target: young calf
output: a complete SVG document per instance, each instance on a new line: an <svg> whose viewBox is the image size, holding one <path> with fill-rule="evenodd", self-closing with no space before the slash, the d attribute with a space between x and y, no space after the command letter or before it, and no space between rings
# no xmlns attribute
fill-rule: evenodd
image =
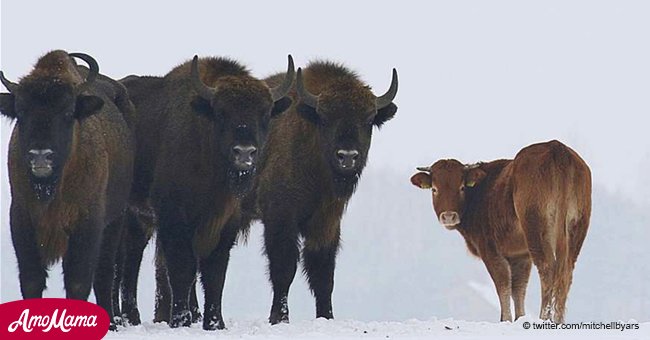
<svg viewBox="0 0 650 340"><path fill-rule="evenodd" d="M411 181L415 186L432 191L433 206L440 223L450 230L458 230L464 238L471 253L483 260L495 284L501 307L501 321L511 321L510 298L515 302L515 318L524 315L524 299L532 262L537 266L542 286L542 300L540 318L560 323L564 321L565 305L572 278L572 272L588 228L591 210L591 176L589 168L576 152L556 140L545 143L535 144L522 149L513 160L501 160L473 165L465 165L456 160L439 160L429 167L418 168L419 172L411 177Z"/></svg>

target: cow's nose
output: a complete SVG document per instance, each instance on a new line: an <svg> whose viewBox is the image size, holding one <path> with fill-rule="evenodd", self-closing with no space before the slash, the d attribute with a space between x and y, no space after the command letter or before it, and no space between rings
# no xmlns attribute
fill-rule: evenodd
<svg viewBox="0 0 650 340"><path fill-rule="evenodd" d="M252 145L235 145L232 150L234 157L234 162L236 167L240 170L248 170L253 169L257 154L257 148Z"/></svg>
<svg viewBox="0 0 650 340"><path fill-rule="evenodd" d="M352 169L356 166L359 153L357 150L349 150L339 149L336 153L337 158L339 165L342 169Z"/></svg>
<svg viewBox="0 0 650 340"><path fill-rule="evenodd" d="M52 157L55 153L50 149L31 149L28 153L29 165L30 163L32 174L37 177L46 177L51 175L53 171L53 162Z"/></svg>
<svg viewBox="0 0 650 340"><path fill-rule="evenodd" d="M448 228L453 227L460 223L460 219L458 213L454 211L445 211L440 214L439 219L440 223L444 226Z"/></svg>

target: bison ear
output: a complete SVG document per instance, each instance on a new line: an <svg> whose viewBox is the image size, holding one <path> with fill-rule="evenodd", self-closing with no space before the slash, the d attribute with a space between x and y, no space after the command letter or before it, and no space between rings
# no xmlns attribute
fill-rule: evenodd
<svg viewBox="0 0 650 340"><path fill-rule="evenodd" d="M297 110L303 118L317 125L321 123L321 118L317 111L317 109L309 105L302 103L301 103L297 106Z"/></svg>
<svg viewBox="0 0 650 340"><path fill-rule="evenodd" d="M209 101L197 95L191 102L191 106L193 111L197 114L205 117L211 119L215 119L212 107Z"/></svg>
<svg viewBox="0 0 650 340"><path fill-rule="evenodd" d="M81 120L86 118L99 112L104 104L104 100L96 96L88 95L78 95L77 98L76 106L74 115L76 119Z"/></svg>
<svg viewBox="0 0 650 340"><path fill-rule="evenodd" d="M476 168L469 170L466 176L465 185L465 186L470 188L474 187L478 184L486 177L487 173L481 169L479 168Z"/></svg>
<svg viewBox="0 0 650 340"><path fill-rule="evenodd" d="M16 117L15 106L14 95L13 95L9 93L0 93L0 113L5 116L11 119L17 118Z"/></svg>
<svg viewBox="0 0 650 340"><path fill-rule="evenodd" d="M431 182L431 175L428 173L423 172L419 172L415 174L410 179L412 184L422 189L429 189L432 187Z"/></svg>
<svg viewBox="0 0 650 340"><path fill-rule="evenodd" d="M397 110L397 106L393 103L390 103L389 105L383 108L378 110L377 114L374 119L373 124L378 127L381 127L384 123L393 118Z"/></svg>
<svg viewBox="0 0 650 340"><path fill-rule="evenodd" d="M276 101L275 101L271 111L271 117L275 117L281 114L287 110L291 105L293 101L288 97L284 97L280 99Z"/></svg>

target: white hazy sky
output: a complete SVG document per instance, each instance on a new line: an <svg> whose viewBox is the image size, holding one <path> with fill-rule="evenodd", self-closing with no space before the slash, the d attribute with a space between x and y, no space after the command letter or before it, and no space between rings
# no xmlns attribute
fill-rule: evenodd
<svg viewBox="0 0 650 340"><path fill-rule="evenodd" d="M397 117L376 135L373 145L371 167L410 168L449 156L468 162L513 156L520 148L534 142L557 138L575 148L593 168L594 180L612 191L649 205L648 195L639 201L636 188L650 185L646 170L650 165L650 139L647 132L650 109L650 3L642 1L553 1L533 2L511 1L320 1L127 1L93 2L70 0L49 1L2 0L0 68L14 81L27 73L39 56L51 49L88 52L98 59L102 73L118 78L130 74L161 75L195 54L233 56L246 64L260 77L285 68L286 54L291 53L299 66L314 58L328 58L346 63L358 72L378 93L386 90L390 80L390 68L397 67L400 77ZM7 144L9 124L1 123L1 144Z"/></svg>

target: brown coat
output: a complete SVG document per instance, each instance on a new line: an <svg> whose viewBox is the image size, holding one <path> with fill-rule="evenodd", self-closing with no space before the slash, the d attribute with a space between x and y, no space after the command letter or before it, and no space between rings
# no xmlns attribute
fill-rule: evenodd
<svg viewBox="0 0 650 340"><path fill-rule="evenodd" d="M591 176L589 168L576 152L556 140L529 146L521 150L513 160L500 160L468 166L454 160L441 160L410 178L413 184L422 188L431 188L435 211L443 225L450 229L457 229L466 240L469 251L483 260L495 283L501 303L501 320L511 320L510 307L510 295L515 299L516 318L524 314L524 297L532 260L538 269L542 283L542 306L540 317L560 322L564 321L564 309L575 263L588 228L591 209Z"/></svg>

